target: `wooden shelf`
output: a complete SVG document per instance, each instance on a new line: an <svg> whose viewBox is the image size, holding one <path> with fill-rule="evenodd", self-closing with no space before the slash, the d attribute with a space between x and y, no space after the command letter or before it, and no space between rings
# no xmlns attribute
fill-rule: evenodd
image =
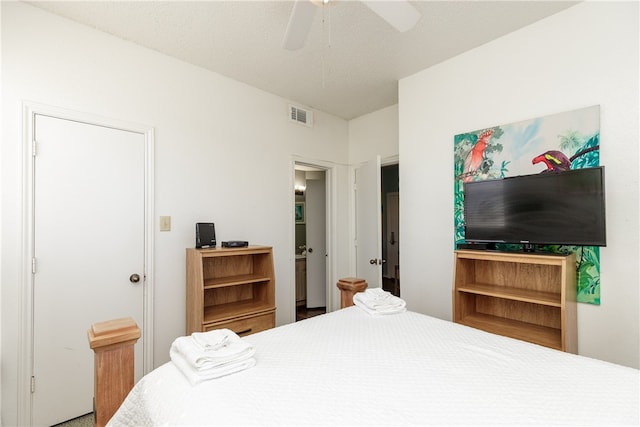
<svg viewBox="0 0 640 427"><path fill-rule="evenodd" d="M271 305L264 302L256 301L244 301L240 302L236 302L204 307L203 323L212 323L231 320L235 318L245 316L249 314L261 314L265 312L273 311L274 307Z"/></svg>
<svg viewBox="0 0 640 427"><path fill-rule="evenodd" d="M459 259L483 260L495 262L508 262L541 265L551 265L562 266L566 256L561 254L543 253L534 253L506 252L482 250L457 250L456 253Z"/></svg>
<svg viewBox="0 0 640 427"><path fill-rule="evenodd" d="M220 287L235 286L252 283L265 282L271 280L271 278L263 275L250 274L248 275L242 275L225 277L213 279L205 279L204 284L204 289L211 289Z"/></svg>
<svg viewBox="0 0 640 427"><path fill-rule="evenodd" d="M560 350L577 353L577 325L575 259L574 255L508 253L489 251L458 250L454 252L453 315L454 322L502 335L535 343Z"/></svg>
<svg viewBox="0 0 640 427"><path fill-rule="evenodd" d="M557 329L509 319L502 318L484 314L476 313L460 319L459 323L472 327L496 334L531 342L537 343L544 346L560 350L562 349L561 336L561 330Z"/></svg>
<svg viewBox="0 0 640 427"><path fill-rule="evenodd" d="M254 246L232 248L234 247L222 247L199 249L193 249L200 252L200 253L203 258L212 257L217 257L232 256L245 255L266 254L268 255L272 253L272 247L267 246L252 245Z"/></svg>
<svg viewBox="0 0 640 427"><path fill-rule="evenodd" d="M187 248L186 253L187 271L186 334L220 328L228 328L239 334L253 333L275 326L275 281L272 248L267 246L250 246L243 248L222 248L200 249Z"/></svg>
<svg viewBox="0 0 640 427"><path fill-rule="evenodd" d="M556 293L532 290L520 288L511 288L503 286L483 284L469 283L458 287L457 291L473 294L483 295L513 300L558 307L562 307L561 297L561 293Z"/></svg>

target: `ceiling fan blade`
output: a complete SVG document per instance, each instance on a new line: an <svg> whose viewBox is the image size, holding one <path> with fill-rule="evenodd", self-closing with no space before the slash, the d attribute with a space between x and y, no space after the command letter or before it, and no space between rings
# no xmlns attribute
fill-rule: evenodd
<svg viewBox="0 0 640 427"><path fill-rule="evenodd" d="M368 0L362 0L363 3L397 30L401 32L405 32L413 28L421 17L421 13L407 0L384 1Z"/></svg>
<svg viewBox="0 0 640 427"><path fill-rule="evenodd" d="M302 48L305 44L309 32L317 9L315 5L308 0L296 0L294 4L282 44L282 47L288 50L296 50Z"/></svg>

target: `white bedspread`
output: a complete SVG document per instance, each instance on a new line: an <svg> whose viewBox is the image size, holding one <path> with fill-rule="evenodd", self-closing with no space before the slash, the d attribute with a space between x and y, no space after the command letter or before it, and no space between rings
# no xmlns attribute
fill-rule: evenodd
<svg viewBox="0 0 640 427"><path fill-rule="evenodd" d="M114 426L213 425L301 426L306 425L489 425L640 425L639 405L640 371L491 334L412 312L373 318L355 306L345 309L255 334L244 338L255 346L257 364L252 369L192 386L170 361L139 381L108 425Z"/></svg>

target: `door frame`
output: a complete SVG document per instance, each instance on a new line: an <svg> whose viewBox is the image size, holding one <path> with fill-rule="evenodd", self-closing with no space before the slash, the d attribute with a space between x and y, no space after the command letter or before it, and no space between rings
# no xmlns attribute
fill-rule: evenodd
<svg viewBox="0 0 640 427"><path fill-rule="evenodd" d="M143 374L149 373L153 366L153 342L154 238L154 180L154 129L148 126L42 104L31 102L23 102L22 111L22 137L23 163L21 227L22 231L21 276L21 290L19 296L19 324L17 378L17 424L22 425L32 425L31 379L34 367L33 354L33 315L34 281L32 271L32 262L35 242L34 227L35 173L34 166L35 144L34 137L36 116L39 115L142 134L145 140L144 155L144 222L144 270L145 278L143 296L143 324L139 326L144 337L143 344ZM87 329L92 325L86 325Z"/></svg>
<svg viewBox="0 0 640 427"><path fill-rule="evenodd" d="M290 165L291 177L289 188L290 235L289 240L290 253L289 266L290 288L289 307L291 311L290 320L295 323L296 315L295 272L295 217L294 213L295 199L294 187L295 181L295 165L308 166L324 170L325 174L325 190L326 204L325 249L328 255L326 259L326 311L330 312L339 308L339 296L337 287L332 285L338 281L335 271L337 249L336 234L337 215L336 198L337 181L336 164L329 162L293 156Z"/></svg>

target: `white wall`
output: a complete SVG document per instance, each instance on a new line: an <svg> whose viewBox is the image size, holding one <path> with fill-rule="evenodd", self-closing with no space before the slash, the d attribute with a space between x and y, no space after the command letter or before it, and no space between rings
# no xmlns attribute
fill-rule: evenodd
<svg viewBox="0 0 640 427"><path fill-rule="evenodd" d="M639 171L638 130L638 3L586 2L400 81L400 145L401 239L402 291L410 309L451 320L452 253L453 247L453 136L463 132L595 105L601 105L601 164L606 166L607 216L607 247L601 249L601 306L578 304L579 353L585 355L639 368L639 263L638 186Z"/></svg>
<svg viewBox="0 0 640 427"><path fill-rule="evenodd" d="M398 155L398 105L393 105L351 120L348 125L349 131L349 164L354 165L370 160L376 155L380 155L382 159L393 157Z"/></svg>
<svg viewBox="0 0 640 427"><path fill-rule="evenodd" d="M348 126L344 120L316 111L315 126L311 129L288 121L286 100L237 82L77 24L22 3L2 2L2 249L2 420L5 425L16 424L16 372L20 317L20 288L27 280L21 275L22 231L22 102L26 100L124 121L149 125L155 128L155 214L172 216L172 231L155 233L155 366L168 360L168 348L174 338L185 332L185 248L194 246L194 223L200 221L215 221L219 241L237 239L274 246L276 281L277 324L294 321L293 242L293 156L338 164L334 176L338 202L335 206L335 236L348 236L347 194ZM333 247L338 263L334 267L334 280L348 275L347 239L341 239Z"/></svg>

